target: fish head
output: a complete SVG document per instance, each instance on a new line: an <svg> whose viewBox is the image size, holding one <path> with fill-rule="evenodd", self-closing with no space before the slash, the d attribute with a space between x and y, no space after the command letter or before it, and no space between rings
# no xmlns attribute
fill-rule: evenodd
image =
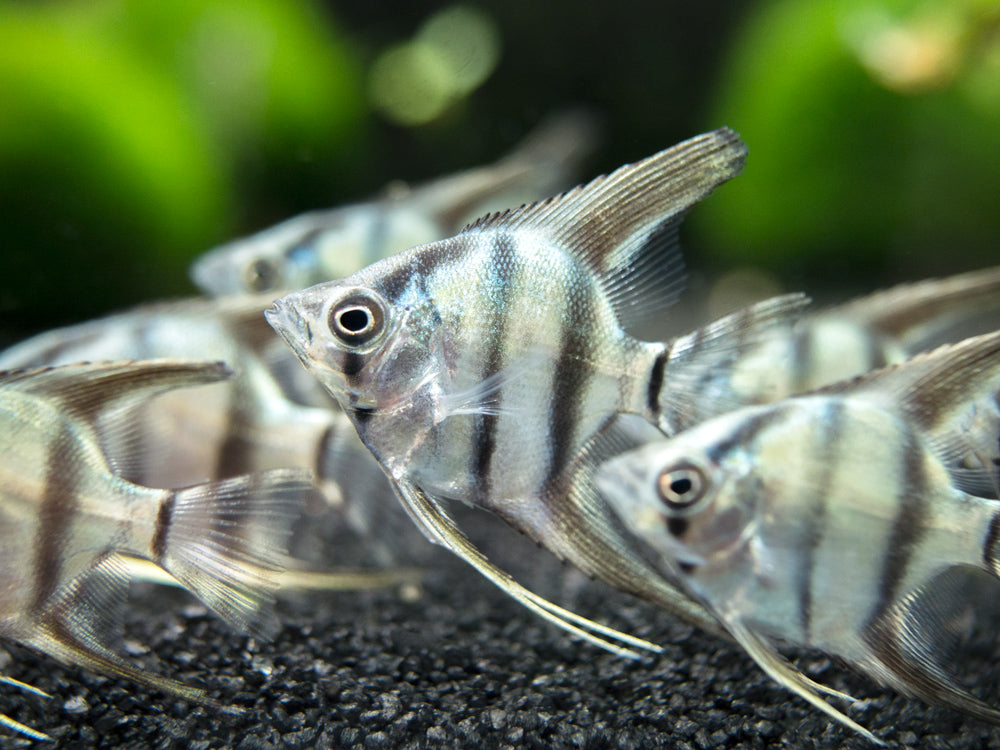
<svg viewBox="0 0 1000 750"><path fill-rule="evenodd" d="M193 282L204 293L210 296L264 293L300 289L321 280L320 259L321 238L336 234L333 228L326 228L321 232L314 226L318 220L309 213L253 235L229 242L207 251L194 262L190 271Z"/></svg>
<svg viewBox="0 0 1000 750"><path fill-rule="evenodd" d="M413 325L412 320L425 312L421 301L398 302L372 285L360 283L355 276L345 280L320 284L280 298L266 314L268 321L291 347L308 371L350 412L364 411L386 415L425 400L418 397L433 391L437 382L440 345L435 330Z"/></svg>
<svg viewBox="0 0 1000 750"><path fill-rule="evenodd" d="M755 480L736 449L719 453L718 445L700 440L701 429L695 428L670 439L652 442L609 460L598 469L594 481L627 527L660 554L684 576L701 568L729 565L734 557L742 555L757 526L759 496L746 484Z"/></svg>

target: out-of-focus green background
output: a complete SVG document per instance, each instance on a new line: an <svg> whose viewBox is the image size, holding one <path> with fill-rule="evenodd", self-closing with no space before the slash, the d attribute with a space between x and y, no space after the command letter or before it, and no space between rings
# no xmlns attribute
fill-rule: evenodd
<svg viewBox="0 0 1000 750"><path fill-rule="evenodd" d="M478 3L324 2L317 0L65 0L29 3L0 0L0 309L9 330L36 330L158 297L193 293L185 272L192 257L215 244L306 210L367 198L392 179L418 181L496 159L545 115L567 105L588 104L605 117L605 142L590 166L596 175L722 123L740 130L751 149L746 171L693 212L684 236L696 291L703 279L737 278L752 296L779 288L852 293L906 279L957 272L1000 262L1000 5L994 0L894 0L805 3L794 0L587 4L517 0Z"/></svg>

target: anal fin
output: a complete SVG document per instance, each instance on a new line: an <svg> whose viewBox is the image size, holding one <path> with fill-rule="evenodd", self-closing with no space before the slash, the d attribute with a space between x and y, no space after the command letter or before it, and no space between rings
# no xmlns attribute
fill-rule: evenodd
<svg viewBox="0 0 1000 750"><path fill-rule="evenodd" d="M413 485L394 481L393 486L407 510L418 526L431 541L445 547L474 567L477 571L514 599L541 617L568 632L615 654L629 658L639 658L635 648L659 653L662 649L654 644L599 624L556 605L526 589L518 583L506 572L492 564L485 556L459 529L451 517L432 497ZM612 641L625 644L620 646Z"/></svg>
<svg viewBox="0 0 1000 750"><path fill-rule="evenodd" d="M4 714L0 713L0 725L8 728L17 733L37 741L54 741L52 737L44 733L34 729ZM48 694L28 684L15 679L0 675L0 683L11 685L21 690L43 698L52 698Z"/></svg>
<svg viewBox="0 0 1000 750"><path fill-rule="evenodd" d="M38 627L18 640L64 662L91 669L101 674L124 678L152 689L205 705L217 705L203 690L143 670L128 662L108 644L108 634L119 630L121 608L126 598L128 583L128 570L120 556L111 554L93 569L70 582L60 594L37 615Z"/></svg>
<svg viewBox="0 0 1000 750"><path fill-rule="evenodd" d="M738 619L726 619L725 623L730 632L736 640L763 670L774 680L834 719L857 732L873 743L879 745L886 744L859 724L831 705L817 693L821 692L831 696L853 701L851 697L815 682L794 668L762 637L749 628Z"/></svg>

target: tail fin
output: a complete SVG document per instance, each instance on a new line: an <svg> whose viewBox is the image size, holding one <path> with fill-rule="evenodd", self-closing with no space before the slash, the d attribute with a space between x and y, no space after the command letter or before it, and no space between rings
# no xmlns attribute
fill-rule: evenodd
<svg viewBox="0 0 1000 750"><path fill-rule="evenodd" d="M539 195L548 195L571 185L582 162L594 152L604 126L596 112L582 107L578 107L557 112L547 117L533 130L506 156L496 164L518 163L529 166L535 171Z"/></svg>
<svg viewBox="0 0 1000 750"><path fill-rule="evenodd" d="M772 336L788 333L810 300L804 294L788 294L765 300L724 317L675 340L663 350L652 366L646 391L646 408L660 428L670 436L706 419L742 406L767 400L756 383L741 382L737 367L742 357Z"/></svg>
<svg viewBox="0 0 1000 750"><path fill-rule="evenodd" d="M582 163L594 150L600 136L601 126L596 114L581 108L558 113L546 119L509 153L492 164L470 169L438 179L415 188L413 194L428 213L437 217L444 226L450 226L456 231L466 222L484 214L516 206L552 195L571 186L576 180Z"/></svg>
<svg viewBox="0 0 1000 750"><path fill-rule="evenodd" d="M224 619L238 629L266 633L277 624L260 612L280 583L279 574L287 565L286 545L297 506L312 486L306 471L278 470L198 485L175 492L169 519L159 537L157 562Z"/></svg>

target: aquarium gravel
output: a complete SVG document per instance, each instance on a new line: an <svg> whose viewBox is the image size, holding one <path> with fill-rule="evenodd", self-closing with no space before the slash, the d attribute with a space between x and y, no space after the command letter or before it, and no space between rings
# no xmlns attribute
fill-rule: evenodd
<svg viewBox="0 0 1000 750"><path fill-rule="evenodd" d="M477 543L523 582L586 615L664 645L664 654L630 662L574 640L535 617L445 551L430 557L421 596L398 590L295 595L278 603L283 626L271 642L236 634L181 591L138 589L127 612L123 647L134 660L185 681L204 684L217 699L244 709L238 714L188 704L83 670L60 667L50 659L6 643L0 653L0 670L52 694L49 702L0 685L0 710L53 735L59 748L166 748L263 750L269 748L649 748L871 747L773 683L734 646L671 619L660 611L584 579L540 549L480 513L462 516ZM924 749L983 747L1000 743L1000 729L881 690L818 656L805 654L797 662L812 675L863 700L848 713L890 743ZM988 640L970 645L982 684L996 685L998 658ZM3 733L0 747L31 747L29 740ZM339 552L349 561L353 542L345 539Z"/></svg>

